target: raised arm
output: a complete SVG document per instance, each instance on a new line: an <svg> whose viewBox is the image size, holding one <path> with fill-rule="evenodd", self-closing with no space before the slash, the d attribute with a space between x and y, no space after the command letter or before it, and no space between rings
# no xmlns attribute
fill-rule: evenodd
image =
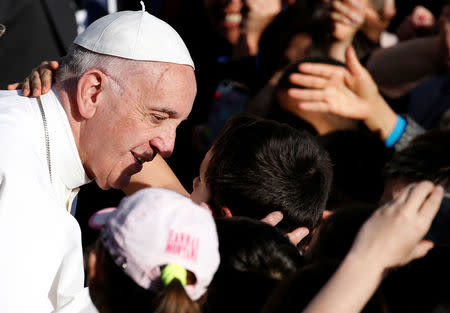
<svg viewBox="0 0 450 313"><path fill-rule="evenodd" d="M290 111L297 110L312 111L330 113L341 117L354 119L363 121L370 130L379 134L381 140L386 140L389 136L397 123L397 115L390 107L379 93L377 86L367 71L359 62L353 48L349 48L346 52L346 57L347 69L341 66L337 66L317 63L301 63L299 67L299 73L292 74L290 78L291 82L300 86L308 88L304 89L293 88L288 90L288 95L298 101L290 103L295 103L296 107L284 108Z"/></svg>
<svg viewBox="0 0 450 313"><path fill-rule="evenodd" d="M382 92L386 95L394 98L402 96L423 81L440 70L450 70L450 6L445 6L440 19L440 32L438 35L404 41L392 47L376 50L370 57L367 63L367 67Z"/></svg>
<svg viewBox="0 0 450 313"><path fill-rule="evenodd" d="M189 194L178 179L172 170L163 158L159 154L150 162L144 163L143 169L138 173L132 176L129 185L122 190L128 195L132 194L137 191L144 188L149 187L156 187L168 189L178 192L189 197Z"/></svg>
<svg viewBox="0 0 450 313"><path fill-rule="evenodd" d="M422 182L417 185L406 188L398 198L377 210L365 223L360 230L351 249L335 273L302 313L330 312L337 313L343 312L347 313L360 312L373 294L383 278L386 271L393 267L404 265L417 258L423 257L433 247L433 243L422 239L429 228L442 200L444 192L442 186L435 187L431 182Z"/></svg>

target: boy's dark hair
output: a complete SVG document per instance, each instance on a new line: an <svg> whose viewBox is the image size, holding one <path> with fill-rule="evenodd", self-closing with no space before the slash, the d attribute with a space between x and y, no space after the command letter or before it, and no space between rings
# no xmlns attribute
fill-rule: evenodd
<svg viewBox="0 0 450 313"><path fill-rule="evenodd" d="M364 223L373 213L376 209L376 205L360 204L362 205L354 204L356 205L340 209L335 212L325 220L321 224L305 255L305 262L309 264L314 263L326 262L332 260L341 262L350 249L359 230Z"/></svg>
<svg viewBox="0 0 450 313"><path fill-rule="evenodd" d="M327 153L317 142L313 136L304 131L299 131L287 125L273 121L255 118L249 116L239 115L229 119L213 146L211 159L205 174L205 182L208 188L210 196L208 203L217 216L221 216L221 209L226 206L231 210L232 214L238 216L246 216L257 219L261 219L271 212L280 210L284 216L282 222L276 226L285 231L291 231L300 226L305 226L312 230L317 224L325 207L330 188L332 176L331 163Z"/></svg>
<svg viewBox="0 0 450 313"><path fill-rule="evenodd" d="M384 186L382 175L383 168L392 156L392 151L386 148L377 135L365 129L358 129L354 130L343 130L335 131L321 136L317 139L328 152L333 164L333 181L327 205L327 210L335 210L346 206L353 203L368 203L377 204L383 192Z"/></svg>
<svg viewBox="0 0 450 313"><path fill-rule="evenodd" d="M384 171L385 182L396 179L400 179L409 182L417 182L423 180L429 180L436 184L442 184L447 191L450 189L450 129L438 129L434 130L430 130L413 139L406 148L395 153L393 157L387 164Z"/></svg>
<svg viewBox="0 0 450 313"><path fill-rule="evenodd" d="M315 63L331 65L340 66L346 68L346 64L340 61L327 56L318 56L316 57L308 57L290 64L285 68L284 68L281 76L278 82L277 87L278 89L282 89L286 90L292 88L297 88L304 89L304 87L298 85L291 82L289 78L292 74L296 73L300 73L299 69L299 65L303 63Z"/></svg>
<svg viewBox="0 0 450 313"><path fill-rule="evenodd" d="M294 275L280 283L274 290L268 299L260 313L276 313L280 312L287 313L300 313L304 311L308 305L330 279L340 264L336 261L329 261L308 265L303 268ZM383 298L378 289L361 312L364 313L384 313L388 311L383 310Z"/></svg>
<svg viewBox="0 0 450 313"><path fill-rule="evenodd" d="M244 217L233 217L216 219L216 223L219 241L219 249L221 260L219 267L208 289L208 295L202 312L209 313L232 312L236 313L243 312L248 313L259 312L265 300L270 294L277 283L295 273L302 264L302 259L296 248L279 230L265 223Z"/></svg>

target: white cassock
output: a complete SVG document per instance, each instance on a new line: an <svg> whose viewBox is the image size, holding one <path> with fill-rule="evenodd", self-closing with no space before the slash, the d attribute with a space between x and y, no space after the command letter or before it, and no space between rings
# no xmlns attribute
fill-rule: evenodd
<svg viewBox="0 0 450 313"><path fill-rule="evenodd" d="M80 227L68 208L76 193L78 187L89 182L81 162L66 114L54 90L40 97L45 118L44 119L37 98L20 97L20 91L0 91L0 291L0 313L14 312L27 313L51 312L62 308L64 312L79 312L90 301L87 290L84 286L84 274Z"/></svg>

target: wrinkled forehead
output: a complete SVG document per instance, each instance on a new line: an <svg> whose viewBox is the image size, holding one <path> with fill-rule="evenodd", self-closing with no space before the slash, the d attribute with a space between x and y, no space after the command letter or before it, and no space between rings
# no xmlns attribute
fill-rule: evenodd
<svg viewBox="0 0 450 313"><path fill-rule="evenodd" d="M158 62L145 62L140 72L129 78L128 83L129 94L141 103L153 103L159 106L167 106L181 117L186 118L190 111L197 91L195 75L192 67L188 65L184 65Z"/></svg>

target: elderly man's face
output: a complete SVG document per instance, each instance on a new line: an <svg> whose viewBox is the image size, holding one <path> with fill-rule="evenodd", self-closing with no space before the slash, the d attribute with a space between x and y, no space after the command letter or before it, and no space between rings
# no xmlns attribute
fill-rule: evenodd
<svg viewBox="0 0 450 313"><path fill-rule="evenodd" d="M131 176L142 169L142 163L151 161L157 153L164 157L169 157L173 150L177 127L190 113L196 92L195 76L192 68L188 66L164 63L153 63L148 71L125 78L127 82L121 91L115 92L110 88L106 87L102 101L94 117L86 123L85 132L84 152L82 156L83 164L90 178L93 178L102 189L115 188L122 188L129 184Z"/></svg>

